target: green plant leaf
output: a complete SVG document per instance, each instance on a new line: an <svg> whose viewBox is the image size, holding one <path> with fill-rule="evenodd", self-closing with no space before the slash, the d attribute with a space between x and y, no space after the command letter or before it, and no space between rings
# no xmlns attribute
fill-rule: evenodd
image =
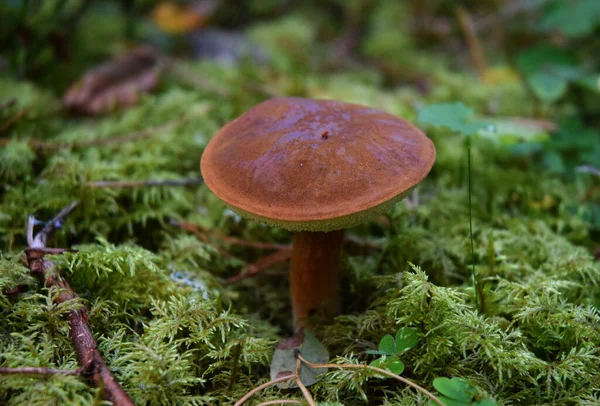
<svg viewBox="0 0 600 406"><path fill-rule="evenodd" d="M470 403L475 395L476 391L468 382L460 378L452 378L440 377L433 380L433 385L440 393L449 398L457 401Z"/></svg>
<svg viewBox="0 0 600 406"><path fill-rule="evenodd" d="M563 1L557 2L541 20L539 27L542 31L559 30L566 36L570 38L580 37L591 33L600 22L600 2L597 0L580 0L576 1Z"/></svg>
<svg viewBox="0 0 600 406"><path fill-rule="evenodd" d="M489 128L490 124L486 122L476 120L472 120L473 112L470 108L459 102L453 103L444 103L427 106L420 110L418 116L418 122L421 124L427 124L439 127L446 127L454 131L466 136L474 134L480 130Z"/></svg>
<svg viewBox="0 0 600 406"><path fill-rule="evenodd" d="M545 45L530 47L519 53L516 59L516 63L519 70L527 76L532 75L538 72L543 71L560 75L566 75L572 78L576 73L581 74L583 73L576 57L569 51L561 48Z"/></svg>
<svg viewBox="0 0 600 406"><path fill-rule="evenodd" d="M596 73L595 74L587 75L579 79L576 83L580 86L596 93L600 93L600 74Z"/></svg>
<svg viewBox="0 0 600 406"><path fill-rule="evenodd" d="M440 396L439 399L447 406L469 406L472 404L469 402L460 401L448 398L449 397ZM432 401L431 400L430 405L436 405L438 404Z"/></svg>
<svg viewBox="0 0 600 406"><path fill-rule="evenodd" d="M566 92L568 83L566 79L551 73L549 73L540 71L527 76L527 81L535 95L542 100L548 102L554 102L563 96Z"/></svg>
<svg viewBox="0 0 600 406"><path fill-rule="evenodd" d="M396 341L395 354L399 354L408 350L416 345L419 339L420 333L419 329L408 327L403 327L397 331L396 337Z"/></svg>
<svg viewBox="0 0 600 406"><path fill-rule="evenodd" d="M402 361L398 360L395 360L386 365L386 368L391 372L397 375L399 375L403 372L404 368L404 365Z"/></svg>
<svg viewBox="0 0 600 406"><path fill-rule="evenodd" d="M382 356L382 357L372 361L369 365L371 366L389 370L391 372L399 376L404 370L404 365L402 361L398 359L392 358L389 362L386 356Z"/></svg>
<svg viewBox="0 0 600 406"><path fill-rule="evenodd" d="M387 355L394 355L395 353L395 343L394 338L390 335L389 334L384 336L381 340L379 344L379 351Z"/></svg>

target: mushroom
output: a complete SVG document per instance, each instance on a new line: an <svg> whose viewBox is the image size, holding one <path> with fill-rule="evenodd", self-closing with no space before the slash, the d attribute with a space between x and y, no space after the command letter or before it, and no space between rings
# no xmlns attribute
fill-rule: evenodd
<svg viewBox="0 0 600 406"><path fill-rule="evenodd" d="M435 146L421 131L406 121L384 112L364 106L336 101L295 98L274 98L258 104L222 128L210 141L201 158L201 171L207 186L234 211L245 217L295 232L290 279L292 306L296 329L308 326L308 317L319 314L329 320L341 311L338 271L338 263L344 239L344 229L356 225L389 209L428 174L435 160Z"/></svg>

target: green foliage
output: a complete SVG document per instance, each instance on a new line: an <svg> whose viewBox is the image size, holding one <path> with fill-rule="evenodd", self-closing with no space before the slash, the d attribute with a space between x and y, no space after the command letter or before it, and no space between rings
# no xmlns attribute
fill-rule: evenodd
<svg viewBox="0 0 600 406"><path fill-rule="evenodd" d="M472 119L473 111L460 102L453 103L445 103L427 106L423 108L419 111L418 120L420 124L427 124L439 127L445 127L464 136L469 136L474 134L481 130L489 129L491 124L486 122Z"/></svg>
<svg viewBox="0 0 600 406"><path fill-rule="evenodd" d="M436 378L433 382L434 388L444 395L440 399L448 406L494 406L497 404L493 401L488 399L483 399L475 401L472 399L475 397L477 390L466 381L459 378L448 378L442 377L440 378Z"/></svg>
<svg viewBox="0 0 600 406"><path fill-rule="evenodd" d="M584 36L593 32L594 28L600 24L600 4L594 0L579 0L574 2L563 0L553 1L544 17L540 22L539 27L542 31L558 30L566 36L570 38L576 38Z"/></svg>
<svg viewBox="0 0 600 406"><path fill-rule="evenodd" d="M517 56L517 65L525 77L534 94L544 101L549 102L554 102L563 96L567 90L568 83L581 78L584 72L574 56L568 51L564 49L545 45L541 45L524 50Z"/></svg>
<svg viewBox="0 0 600 406"><path fill-rule="evenodd" d="M365 352L369 354L381 355L381 357L371 362L370 365L377 367L383 367L398 375L402 373L404 369L404 365L398 357L404 352L415 346L418 341L420 333L418 329L405 327L398 330L395 338L389 334L384 336L379 343L378 350L369 350Z"/></svg>

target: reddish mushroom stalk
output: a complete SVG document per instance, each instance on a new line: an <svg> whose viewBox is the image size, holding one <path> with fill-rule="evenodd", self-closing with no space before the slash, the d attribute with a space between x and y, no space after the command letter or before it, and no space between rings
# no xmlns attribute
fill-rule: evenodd
<svg viewBox="0 0 600 406"><path fill-rule="evenodd" d="M315 316L320 319L331 321L335 315L339 314L341 307L338 265L344 237L344 230L336 230L331 232L312 232L304 231L295 233L290 276L290 287L295 325L295 328L308 327L310 317Z"/></svg>

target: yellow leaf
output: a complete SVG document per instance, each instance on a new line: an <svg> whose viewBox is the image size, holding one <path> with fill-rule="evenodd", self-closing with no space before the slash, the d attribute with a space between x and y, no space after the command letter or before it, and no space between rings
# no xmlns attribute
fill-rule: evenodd
<svg viewBox="0 0 600 406"><path fill-rule="evenodd" d="M190 7L186 7L172 2L162 2L153 9L152 18L161 30L167 33L176 35L185 33L200 27L205 22L206 18L204 15L200 14Z"/></svg>
<svg viewBox="0 0 600 406"><path fill-rule="evenodd" d="M483 73L481 79L483 83L492 85L496 84L511 83L517 83L520 79L518 73L514 70L509 67L503 66L499 67L495 67L487 68Z"/></svg>

